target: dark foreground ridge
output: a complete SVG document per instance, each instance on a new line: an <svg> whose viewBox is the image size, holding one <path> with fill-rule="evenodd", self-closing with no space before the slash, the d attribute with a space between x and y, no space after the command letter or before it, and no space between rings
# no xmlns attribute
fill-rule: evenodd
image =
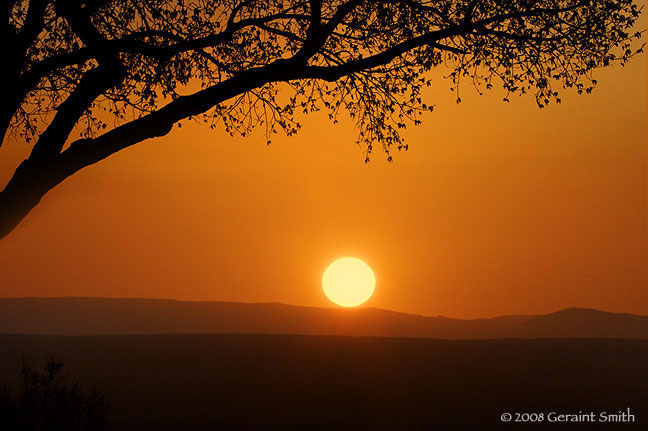
<svg viewBox="0 0 648 431"><path fill-rule="evenodd" d="M107 421L111 430L296 429L428 429L433 430L462 429L494 430L553 429L625 430L648 429L648 405L645 401L645 385L648 380L648 341L599 339L515 340L449 340L283 335L175 335L71 336L0 335L0 383L15 384L22 357L40 364L52 355L63 360L69 377L97 390L106 400L109 407ZM596 423L550 423L547 415L594 413ZM629 408L635 419L632 423L601 423L599 414L616 414ZM535 413L538 423L501 423L504 414Z"/></svg>
<svg viewBox="0 0 648 431"><path fill-rule="evenodd" d="M65 298L0 298L0 333L62 335L230 333L329 335L462 339L523 338L603 338L648 339L648 316L604 312L596 310L573 308L546 315L535 316L517 315L485 319L467 320L416 315L372 308L345 309L295 306L275 303L197 302L156 299Z"/></svg>

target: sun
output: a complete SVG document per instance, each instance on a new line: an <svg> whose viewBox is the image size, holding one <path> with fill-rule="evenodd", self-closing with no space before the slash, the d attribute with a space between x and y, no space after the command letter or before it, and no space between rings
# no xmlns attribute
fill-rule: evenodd
<svg viewBox="0 0 648 431"><path fill-rule="evenodd" d="M322 280L322 284L324 292L331 301L339 305L346 307L352 307L360 305L369 299L374 292L376 280L373 272L367 264L359 259L351 257L345 257L336 260L328 266L323 275Z"/></svg>

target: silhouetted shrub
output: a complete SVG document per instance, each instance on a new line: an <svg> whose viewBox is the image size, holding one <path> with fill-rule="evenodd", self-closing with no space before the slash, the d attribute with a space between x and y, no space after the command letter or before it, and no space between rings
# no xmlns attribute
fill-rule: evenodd
<svg viewBox="0 0 648 431"><path fill-rule="evenodd" d="M94 390L86 390L77 382L70 382L67 376L62 373L64 363L51 357L46 364L42 371L34 368L23 360L20 376L20 385L17 391L11 391L7 384L0 391L0 430L66 430L98 430L103 429L107 412L107 406L104 398Z"/></svg>

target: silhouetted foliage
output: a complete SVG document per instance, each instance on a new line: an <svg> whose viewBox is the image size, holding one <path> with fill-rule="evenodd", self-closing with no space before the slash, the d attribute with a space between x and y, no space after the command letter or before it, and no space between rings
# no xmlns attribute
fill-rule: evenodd
<svg viewBox="0 0 648 431"><path fill-rule="evenodd" d="M73 383L62 373L63 367L63 362L51 358L41 371L32 367L23 360L19 390L12 394L7 385L0 392L0 430L71 430L99 430L103 428L107 412L107 406L103 398L93 390L87 391L77 382Z"/></svg>
<svg viewBox="0 0 648 431"><path fill-rule="evenodd" d="M505 89L507 101L511 94L533 93L540 107L560 100L560 90L573 87L578 93L590 92L595 83L590 71L615 62L624 63L639 50L631 43L642 35L630 32L641 10L630 0L309 0L81 0L9 0L2 6L7 68L14 79L1 103L0 130L34 145L30 157L21 164L0 197L0 238L12 230L48 190L79 170L143 140L166 135L182 119L196 119L214 127L220 123L229 133L245 135L256 126L263 126L268 140L279 129L291 136L301 128L296 115L324 109L334 123L343 111L357 123L358 142L366 148L367 160L375 145L382 147L390 161L392 149L408 149L399 132L409 124L420 124L422 114L434 106L422 100L422 91L430 82L428 71L443 64L458 103L464 84L482 92L498 84Z"/></svg>

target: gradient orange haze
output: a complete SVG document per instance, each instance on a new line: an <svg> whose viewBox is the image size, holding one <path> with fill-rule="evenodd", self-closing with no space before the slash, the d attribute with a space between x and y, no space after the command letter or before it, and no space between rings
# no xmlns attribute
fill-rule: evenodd
<svg viewBox="0 0 648 431"><path fill-rule="evenodd" d="M532 97L515 98L505 104L497 91L479 97L466 87L458 106L441 71L427 98L437 111L425 117L423 125L405 132L411 150L396 154L391 165L378 151L366 166L352 123L343 121L335 126L318 114L303 118L304 129L294 138L276 137L268 147L260 133L242 140L187 121L165 138L144 142L73 176L49 194L29 217L0 244L0 296L73 296L158 297L195 300L272 301L308 305L331 306L320 288L321 274L330 262L341 256L356 256L367 262L377 275L376 293L365 305L423 314L474 317L519 313L544 313L571 306L648 314L647 170L647 74L645 53L626 66L594 72L599 84L591 96L564 95L563 103L539 111ZM4 184L27 147L12 141L0 155L0 182Z"/></svg>

